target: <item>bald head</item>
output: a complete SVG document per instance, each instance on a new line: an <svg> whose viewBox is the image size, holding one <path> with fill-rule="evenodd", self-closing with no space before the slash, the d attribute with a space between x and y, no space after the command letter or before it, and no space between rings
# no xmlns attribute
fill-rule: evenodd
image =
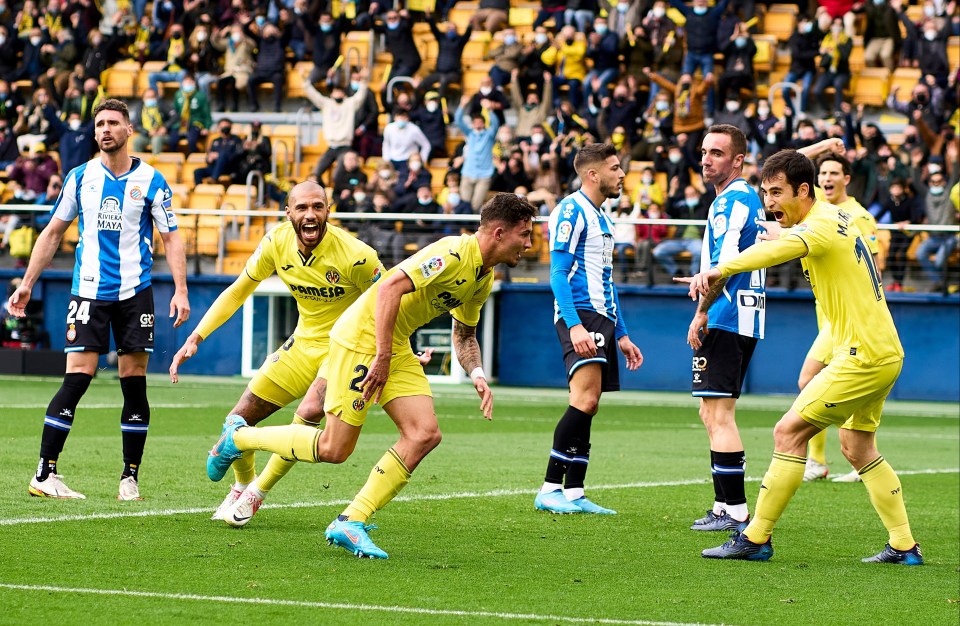
<svg viewBox="0 0 960 626"><path fill-rule="evenodd" d="M325 191L323 187L314 181L305 181L294 186L288 194L286 212L296 234L301 251L308 252L319 244L325 233L329 208Z"/></svg>

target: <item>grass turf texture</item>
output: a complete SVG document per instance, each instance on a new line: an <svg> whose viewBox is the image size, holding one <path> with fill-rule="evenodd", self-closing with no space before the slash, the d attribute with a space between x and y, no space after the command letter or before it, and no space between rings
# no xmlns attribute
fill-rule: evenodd
<svg viewBox="0 0 960 626"><path fill-rule="evenodd" d="M119 387L115 378L100 376L83 400L59 467L71 487L87 495L86 502L30 498L25 489L36 463L42 417L59 380L0 378L0 435L5 469L0 484L0 623L179 623L183 622L389 624L609 623L846 624L958 624L960 494L957 405L890 403L879 436L880 450L901 474L910 518L928 563L918 568L861 564L860 558L881 550L887 536L861 484L805 483L788 508L774 536L775 557L768 564L702 560L699 550L721 544L727 535L687 530L712 502L706 439L693 400L684 394L607 394L594 424L588 492L595 501L620 511L618 516L553 516L533 510L533 494L542 479L554 424L567 402L562 391L497 388L494 422L484 422L470 387L436 387L437 411L446 440L421 465L400 498L375 516L374 540L391 555L389 561L362 561L324 543L323 530L365 481L371 466L397 438L393 424L375 407L354 454L343 466L298 466L277 486L256 518L241 531L208 519L233 475L216 485L205 478L204 461L225 416L243 389L240 381L190 378L175 387L159 377L149 380L153 415L141 481L144 502L115 501L120 469ZM751 509L772 449L772 426L791 401L787 398L744 397L737 414L748 455L748 496ZM827 451L833 473L847 472L832 431ZM288 408L263 424L289 424L293 411Z"/></svg>

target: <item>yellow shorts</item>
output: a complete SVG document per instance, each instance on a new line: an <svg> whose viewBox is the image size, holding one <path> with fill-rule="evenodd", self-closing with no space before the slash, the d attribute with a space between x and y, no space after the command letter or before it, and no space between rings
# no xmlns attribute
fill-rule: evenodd
<svg viewBox="0 0 960 626"><path fill-rule="evenodd" d="M363 400L363 393L359 388L360 382L364 379L375 356L351 350L332 340L329 358L326 365L327 371L327 388L324 407L326 412L339 416L342 421L354 426L363 426L371 403ZM433 396L422 366L411 350L393 355L387 381L382 391L379 404L383 407L394 398L416 396Z"/></svg>
<svg viewBox="0 0 960 626"><path fill-rule="evenodd" d="M329 343L306 340L292 335L278 350L267 357L257 373L248 385L248 389L257 396L278 406L284 406L304 396L316 377L328 355Z"/></svg>
<svg viewBox="0 0 960 626"><path fill-rule="evenodd" d="M827 329L821 329L810 348L806 356L806 360L812 360L829 365L832 355L833 349L832 337L828 327Z"/></svg>
<svg viewBox="0 0 960 626"><path fill-rule="evenodd" d="M879 424L884 403L898 377L902 367L902 360L883 365L869 366L862 364L853 356L834 357L832 362L812 379L808 385L800 392L792 407L806 421L821 428L833 425L852 430L875 432Z"/></svg>

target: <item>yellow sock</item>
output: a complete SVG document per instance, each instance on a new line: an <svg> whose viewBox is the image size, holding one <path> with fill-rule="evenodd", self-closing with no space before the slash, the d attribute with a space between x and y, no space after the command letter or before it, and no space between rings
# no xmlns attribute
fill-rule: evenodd
<svg viewBox="0 0 960 626"><path fill-rule="evenodd" d="M889 545L898 550L910 550L916 543L911 532L903 498L901 483L893 468L881 456L859 470L862 481L869 494L871 502L889 533Z"/></svg>
<svg viewBox="0 0 960 626"><path fill-rule="evenodd" d="M409 481L411 474L395 450L390 448L372 470L366 483L352 502L342 513L351 521L357 521L366 522L373 513L382 508L397 495Z"/></svg>
<svg viewBox="0 0 960 626"><path fill-rule="evenodd" d="M322 431L311 427L294 424L286 426L276 426L260 428L251 427L241 428L234 433L234 443L242 450L261 450L271 452L301 461L316 463L316 441Z"/></svg>
<svg viewBox="0 0 960 626"><path fill-rule="evenodd" d="M809 440L808 447L808 457L814 461L823 465L827 465L826 454L826 442L827 438L826 429L823 429Z"/></svg>
<svg viewBox="0 0 960 626"><path fill-rule="evenodd" d="M782 513L802 482L806 462L806 458L778 452L774 452L772 461L762 481L753 519L744 533L750 541L759 544L766 543Z"/></svg>
<svg viewBox="0 0 960 626"><path fill-rule="evenodd" d="M237 484L246 485L250 483L256 478L255 467L255 453L252 449L244 452L240 458L233 462L232 466L235 476L235 480Z"/></svg>
<svg viewBox="0 0 960 626"><path fill-rule="evenodd" d="M273 454L265 467L256 481L256 487L265 494L270 491L277 482L285 476L297 461L286 458L278 454ZM319 429L320 424L306 421L298 415L295 415L292 424L299 425Z"/></svg>

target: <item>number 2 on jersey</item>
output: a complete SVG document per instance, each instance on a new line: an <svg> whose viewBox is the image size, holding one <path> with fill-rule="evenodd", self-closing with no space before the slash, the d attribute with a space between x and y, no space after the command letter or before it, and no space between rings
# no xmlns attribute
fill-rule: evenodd
<svg viewBox="0 0 960 626"><path fill-rule="evenodd" d="M866 267L873 287L876 300L881 300L883 295L882 287L879 273L876 267L873 256L862 239L858 237L855 244L855 252L858 263L863 263Z"/></svg>

